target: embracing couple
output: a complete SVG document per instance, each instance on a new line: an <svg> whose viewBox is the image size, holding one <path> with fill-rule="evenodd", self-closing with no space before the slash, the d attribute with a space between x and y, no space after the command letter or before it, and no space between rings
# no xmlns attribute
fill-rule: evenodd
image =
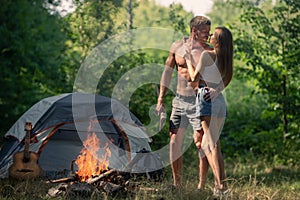
<svg viewBox="0 0 300 200"><path fill-rule="evenodd" d="M225 182L225 176L224 161L222 156L219 138L227 113L226 103L224 98L222 92L231 81L233 73L233 41L231 32L226 27L216 27L210 35L211 21L207 18L203 16L196 16L190 22L190 36L183 39L172 44L165 65L160 84L160 92L156 109L157 113L161 113L165 110L163 100L170 84L172 73L175 67L177 71L177 84L176 95L172 102L172 110L170 118L170 158L174 182L173 185L176 188L180 187L182 170L182 157L181 148L183 137L185 130L190 123L193 128L194 132L194 142L198 150L199 160L199 179L198 189L204 190L209 166L211 167L214 177L214 195L220 195L228 192ZM207 44L208 40L212 47Z"/></svg>

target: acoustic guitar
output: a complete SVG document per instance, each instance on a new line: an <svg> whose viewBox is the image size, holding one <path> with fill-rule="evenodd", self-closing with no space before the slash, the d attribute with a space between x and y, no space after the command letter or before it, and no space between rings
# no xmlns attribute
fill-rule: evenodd
<svg viewBox="0 0 300 200"><path fill-rule="evenodd" d="M40 167L37 162L38 158L38 156L36 153L29 151L30 139L30 133L32 129L32 125L30 122L26 122L25 125L26 136L25 137L25 142L24 151L18 152L14 154L13 159L13 163L9 168L8 173L9 171L9 177L14 178L19 180L32 179L39 177L41 175L42 171Z"/></svg>

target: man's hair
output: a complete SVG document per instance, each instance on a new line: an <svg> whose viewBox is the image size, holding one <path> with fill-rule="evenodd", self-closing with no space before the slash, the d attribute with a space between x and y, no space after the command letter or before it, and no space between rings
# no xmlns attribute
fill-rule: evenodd
<svg viewBox="0 0 300 200"><path fill-rule="evenodd" d="M192 28L200 29L201 27L202 26L207 25L211 25L211 21L206 17L202 16L195 16L195 17L191 19L190 24L190 32L192 32Z"/></svg>

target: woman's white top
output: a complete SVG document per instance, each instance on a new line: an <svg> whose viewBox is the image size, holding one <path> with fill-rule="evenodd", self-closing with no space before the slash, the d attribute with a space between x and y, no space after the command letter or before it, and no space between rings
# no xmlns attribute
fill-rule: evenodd
<svg viewBox="0 0 300 200"><path fill-rule="evenodd" d="M219 70L217 66L217 56L213 64L208 66L204 66L203 70L200 72L201 76L201 79L208 83L214 83L219 84L222 79L222 77ZM197 67L199 67L198 65Z"/></svg>

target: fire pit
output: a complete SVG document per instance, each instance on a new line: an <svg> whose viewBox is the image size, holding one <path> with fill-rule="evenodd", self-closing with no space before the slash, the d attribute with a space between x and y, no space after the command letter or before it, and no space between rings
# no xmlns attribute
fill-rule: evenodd
<svg viewBox="0 0 300 200"><path fill-rule="evenodd" d="M104 148L106 153L100 158L96 157L100 142L95 134L90 134L87 138L84 143L85 148L83 148L76 160L71 163L71 169L72 173L69 177L53 180L46 181L49 183L57 183L58 185L48 190L48 196L55 197L59 195L80 196L87 197L91 195L95 192L105 193L107 195L113 195L119 192L135 191L140 188L141 183L135 181L137 174L131 174L129 169L139 160L139 156L131 162L126 166L124 171L119 171L115 169L109 169L109 157L112 156L107 143ZM155 191L157 189L149 188L147 190Z"/></svg>
<svg viewBox="0 0 300 200"><path fill-rule="evenodd" d="M48 196L55 197L59 195L70 196L80 196L87 197L91 195L95 192L99 193L103 193L107 195L114 195L118 193L122 193L124 194L130 192L136 192L139 190L153 191L157 192L158 190L154 188L145 187L141 187L143 183L138 181L136 174L132 174L127 172L121 172L114 169L110 169L98 175L92 177L83 181L79 179L79 176L75 174L69 177L55 180L49 180L48 183L59 183L55 187L48 189Z"/></svg>
<svg viewBox="0 0 300 200"><path fill-rule="evenodd" d="M135 181L135 178L139 175L130 173L130 169L137 163L142 156L143 152L139 154L121 171L109 168L109 159L111 156L111 152L109 148L109 144L107 143L100 149L100 142L95 133L89 132L86 139L83 143L84 147L81 151L76 160L72 161L71 166L71 170L72 174L68 177L54 180L49 180L48 183L57 183L58 185L48 190L48 196L54 197L59 195L78 196L88 197L96 192L104 193L107 195L112 195L121 192L135 191L141 189L140 182ZM148 191L157 191L155 188L147 188ZM99 154L99 149L102 153Z"/></svg>

